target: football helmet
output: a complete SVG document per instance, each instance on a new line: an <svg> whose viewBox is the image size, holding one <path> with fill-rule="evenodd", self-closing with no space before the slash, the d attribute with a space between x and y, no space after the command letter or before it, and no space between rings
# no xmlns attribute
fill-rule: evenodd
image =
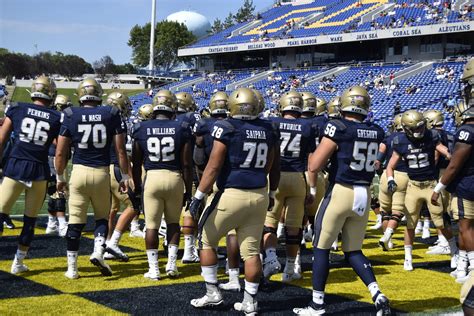
<svg viewBox="0 0 474 316"><path fill-rule="evenodd" d="M153 105L151 104L145 104L139 107L137 115L140 121L144 121L153 119Z"/></svg>
<svg viewBox="0 0 474 316"><path fill-rule="evenodd" d="M340 118L341 116L340 110L341 102L341 98L339 97L335 97L331 99L327 105L327 114L329 118Z"/></svg>
<svg viewBox="0 0 474 316"><path fill-rule="evenodd" d="M465 66L461 77L461 81L466 82L471 82L471 84L474 84L474 58L471 58Z"/></svg>
<svg viewBox="0 0 474 316"><path fill-rule="evenodd" d="M175 94L177 101L177 113L179 113L194 112L196 109L196 105L192 95L186 92L180 92Z"/></svg>
<svg viewBox="0 0 474 316"><path fill-rule="evenodd" d="M349 88L344 91L341 97L341 112L346 112L358 114L365 116L367 116L371 101L369 95L367 91L364 87L358 86L354 86Z"/></svg>
<svg viewBox="0 0 474 316"><path fill-rule="evenodd" d="M170 91L168 90L161 90L156 93L156 94L153 100L153 111L162 111L174 113L177 109L178 105L176 96Z"/></svg>
<svg viewBox="0 0 474 316"><path fill-rule="evenodd" d="M321 115L327 112L327 101L321 98L317 97L316 98L316 109L315 114L317 115Z"/></svg>
<svg viewBox="0 0 474 316"><path fill-rule="evenodd" d="M56 86L53 80L50 78L46 76L41 76L39 77L33 81L31 89L30 96L32 99L37 98L53 101L55 98L57 93Z"/></svg>
<svg viewBox="0 0 474 316"><path fill-rule="evenodd" d="M442 128L444 124L444 116L442 112L441 111L432 109L433 110L428 110L423 113L423 115L426 121L427 126L429 129L436 128Z"/></svg>
<svg viewBox="0 0 474 316"><path fill-rule="evenodd" d="M258 113L260 113L264 111L265 109L265 102L264 98L261 93L257 90L256 89L252 89L252 90L256 96L258 101Z"/></svg>
<svg viewBox="0 0 474 316"><path fill-rule="evenodd" d="M393 123L393 127L395 131L400 132L404 131L403 130L402 124L401 122L403 114L400 113L400 114L395 115Z"/></svg>
<svg viewBox="0 0 474 316"><path fill-rule="evenodd" d="M290 91L285 93L280 97L279 104L279 109L281 113L285 112L286 111L292 111L296 112L301 113L303 108L303 98L301 93L294 91Z"/></svg>
<svg viewBox="0 0 474 316"><path fill-rule="evenodd" d="M466 64L461 78L461 82L465 85L464 86L461 92L463 98L465 103L469 106L474 106L474 58L470 58L472 59Z"/></svg>
<svg viewBox="0 0 474 316"><path fill-rule="evenodd" d="M86 78L80 82L78 88L76 89L76 93L80 103L84 102L85 101L95 101L102 102L103 89L102 88L100 84L93 78Z"/></svg>
<svg viewBox="0 0 474 316"><path fill-rule="evenodd" d="M474 119L474 107L472 106L470 107L466 106L465 102L461 100L456 106L454 112L454 117L456 125L457 126L464 124L464 122L468 119Z"/></svg>
<svg viewBox="0 0 474 316"><path fill-rule="evenodd" d="M54 104L55 108L59 111L62 111L67 108L72 106L72 104L69 97L65 95L59 94L58 94L55 99Z"/></svg>
<svg viewBox="0 0 474 316"><path fill-rule="evenodd" d="M426 126L426 122L422 114L415 110L410 110L403 113L401 120L401 124L406 134L411 138L420 139L424 137Z"/></svg>
<svg viewBox="0 0 474 316"><path fill-rule="evenodd" d="M302 112L306 113L309 112L314 115L316 111L316 102L317 104L316 98L314 94L310 92L302 92L303 103L303 107Z"/></svg>
<svg viewBox="0 0 474 316"><path fill-rule="evenodd" d="M229 97L229 109L231 117L235 119L247 120L251 120L256 119L259 113L258 111L259 109L258 100L255 94L251 89L245 88L239 88L232 93Z"/></svg>
<svg viewBox="0 0 474 316"><path fill-rule="evenodd" d="M107 104L111 106L115 107L119 109L122 116L123 117L129 117L131 113L132 108L130 100L126 95L120 92L114 91L107 96Z"/></svg>
<svg viewBox="0 0 474 316"><path fill-rule="evenodd" d="M212 95L212 96L209 102L209 109L210 115L226 115L228 111L228 100L229 100L228 96L225 92L219 91Z"/></svg>

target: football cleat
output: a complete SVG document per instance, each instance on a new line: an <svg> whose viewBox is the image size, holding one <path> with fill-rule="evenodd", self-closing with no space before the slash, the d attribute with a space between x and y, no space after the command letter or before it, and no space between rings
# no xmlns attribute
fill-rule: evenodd
<svg viewBox="0 0 474 316"><path fill-rule="evenodd" d="M336 251L338 251L338 238L336 238L336 239L331 246L331 250Z"/></svg>
<svg viewBox="0 0 474 316"><path fill-rule="evenodd" d="M293 309L293 313L299 315L308 315L306 316L320 315L325 314L325 304L317 304L313 302L311 302L309 306L302 308L295 308Z"/></svg>
<svg viewBox="0 0 474 316"><path fill-rule="evenodd" d="M304 234L304 240L307 242L311 242L313 237L313 232L312 225L307 225L309 226L306 226Z"/></svg>
<svg viewBox="0 0 474 316"><path fill-rule="evenodd" d="M388 249L393 249L394 245L391 239L390 239L388 243Z"/></svg>
<svg viewBox="0 0 474 316"><path fill-rule="evenodd" d="M421 221L418 221L417 225L415 229L415 235L420 235L418 234L422 233L423 229L423 225Z"/></svg>
<svg viewBox="0 0 474 316"><path fill-rule="evenodd" d="M145 238L145 232L141 230L140 230L139 226L138 228L132 229L130 231L130 237L143 238Z"/></svg>
<svg viewBox="0 0 474 316"><path fill-rule="evenodd" d="M185 249L185 253L183 254L182 261L183 264L198 263L200 262L199 255L196 254L197 250L196 252L194 245L192 248L187 251Z"/></svg>
<svg viewBox="0 0 474 316"><path fill-rule="evenodd" d="M263 267L263 272L264 278L268 278L270 277L274 274L279 273L281 269L281 265L277 259L272 259L274 260L264 262Z"/></svg>
<svg viewBox="0 0 474 316"><path fill-rule="evenodd" d="M114 245L110 245L106 247L105 252L110 254L114 256L113 257L123 262L128 262L129 260L129 258L118 246Z"/></svg>
<svg viewBox="0 0 474 316"><path fill-rule="evenodd" d="M66 277L70 279L78 279L79 277L78 271L76 270L68 269L65 274Z"/></svg>
<svg viewBox="0 0 474 316"><path fill-rule="evenodd" d="M105 252L104 255L104 259L108 260L112 260L117 258L116 257L110 253L109 252Z"/></svg>
<svg viewBox="0 0 474 316"><path fill-rule="evenodd" d="M289 283L295 280L298 280L302 278L302 275L293 271L294 272L289 273L283 272L282 277L282 282L285 283Z"/></svg>
<svg viewBox="0 0 474 316"><path fill-rule="evenodd" d="M378 217L375 224L369 228L372 230L380 230L378 229L382 228L382 221L381 217Z"/></svg>
<svg viewBox="0 0 474 316"><path fill-rule="evenodd" d="M405 271L413 271L413 267L412 262L411 260L405 260L404 263L404 267L403 267Z"/></svg>
<svg viewBox="0 0 474 316"><path fill-rule="evenodd" d="M460 284L463 284L471 277L470 274L460 275L458 273L457 279L456 277L456 282Z"/></svg>
<svg viewBox="0 0 474 316"><path fill-rule="evenodd" d="M218 290L214 292L210 292L206 293L203 297L195 299L192 299L190 303L193 307L198 308L217 306L223 303L223 299L221 294Z"/></svg>
<svg viewBox="0 0 474 316"><path fill-rule="evenodd" d="M447 255L451 254L449 245L439 245L436 247L434 247L430 249L426 252L426 254L439 255Z"/></svg>
<svg viewBox="0 0 474 316"><path fill-rule="evenodd" d="M232 280L226 283L222 283L218 285L219 289L226 291L240 292L241 290L241 286L239 281L232 281Z"/></svg>
<svg viewBox="0 0 474 316"><path fill-rule="evenodd" d="M301 253L298 253L295 260L295 267L294 269L295 273L302 275L301 259L300 254Z"/></svg>
<svg viewBox="0 0 474 316"><path fill-rule="evenodd" d="M422 239L427 239L431 237L430 230L426 228L423 228L422 233Z"/></svg>
<svg viewBox="0 0 474 316"><path fill-rule="evenodd" d="M66 236L67 231L68 227L67 224L65 225L59 225L58 235L63 238Z"/></svg>
<svg viewBox="0 0 474 316"><path fill-rule="evenodd" d="M58 235L59 232L59 228L57 222L53 221L48 221L47 227L46 228L46 232L44 232L48 235Z"/></svg>
<svg viewBox="0 0 474 316"><path fill-rule="evenodd" d="M112 271L110 267L105 261L102 254L95 252L90 256L90 262L94 265L99 268L100 271L103 276L112 276Z"/></svg>
<svg viewBox="0 0 474 316"><path fill-rule="evenodd" d="M180 274L178 271L176 261L176 257L172 257L170 258L169 258L167 263L166 266L166 274L171 277L176 277Z"/></svg>
<svg viewBox="0 0 474 316"><path fill-rule="evenodd" d="M379 292L377 292L376 296L375 294L374 304L377 312L376 315L379 316L387 315L391 315L391 312L388 298L383 294Z"/></svg>
<svg viewBox="0 0 474 316"><path fill-rule="evenodd" d="M277 229L277 234L276 234L278 239L280 239L284 238L285 234L285 229L284 229L285 227L283 223L279 223Z"/></svg>
<svg viewBox="0 0 474 316"><path fill-rule="evenodd" d="M144 277L151 280L155 280L155 281L160 279L160 273L159 269L149 269L149 271L144 274Z"/></svg>
<svg viewBox="0 0 474 316"><path fill-rule="evenodd" d="M234 309L237 311L242 312L246 315L257 315L258 307L258 302L255 300L253 300L253 302L244 301L242 302L236 302L234 305Z"/></svg>
<svg viewBox="0 0 474 316"><path fill-rule="evenodd" d="M450 264L451 269L457 269L458 262L459 258L459 254L455 254L451 257Z"/></svg>
<svg viewBox="0 0 474 316"><path fill-rule="evenodd" d="M390 238L386 238L385 234L384 236L381 237L379 241L379 245L382 247L383 251L387 251L391 248L389 246Z"/></svg>
<svg viewBox="0 0 474 316"><path fill-rule="evenodd" d="M15 258L13 261L11 268L11 273L16 275L17 274L22 273L28 271L29 271L29 269L26 265L19 261Z"/></svg>
<svg viewBox="0 0 474 316"><path fill-rule="evenodd" d="M15 225L12 221L10 217L11 216L7 216L4 220L4 226L8 228L9 229L15 229L16 226Z"/></svg>

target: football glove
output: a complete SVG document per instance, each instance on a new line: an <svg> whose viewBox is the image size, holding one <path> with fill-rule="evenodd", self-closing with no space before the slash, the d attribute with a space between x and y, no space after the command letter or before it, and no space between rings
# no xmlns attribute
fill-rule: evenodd
<svg viewBox="0 0 474 316"><path fill-rule="evenodd" d="M393 194L397 189L397 185L395 181L393 180L389 180L388 183L388 191Z"/></svg>
<svg viewBox="0 0 474 316"><path fill-rule="evenodd" d="M203 201L201 198L201 200L194 197L193 197L190 202L189 205L189 211L193 218L197 221L199 220L201 207Z"/></svg>

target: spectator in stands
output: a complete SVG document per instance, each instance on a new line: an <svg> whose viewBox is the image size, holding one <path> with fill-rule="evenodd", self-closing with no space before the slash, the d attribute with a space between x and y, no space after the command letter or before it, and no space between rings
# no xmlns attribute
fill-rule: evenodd
<svg viewBox="0 0 474 316"><path fill-rule="evenodd" d="M410 95L414 94L419 91L419 87L418 89L416 85L415 85L413 84L408 87L407 86L405 93L406 91L406 94Z"/></svg>
<svg viewBox="0 0 474 316"><path fill-rule="evenodd" d="M451 95L445 105L445 110L451 113L454 111L454 108L456 104L456 101Z"/></svg>
<svg viewBox="0 0 474 316"><path fill-rule="evenodd" d="M394 106L394 116L400 113L401 113L401 106L400 101L396 101L395 105Z"/></svg>

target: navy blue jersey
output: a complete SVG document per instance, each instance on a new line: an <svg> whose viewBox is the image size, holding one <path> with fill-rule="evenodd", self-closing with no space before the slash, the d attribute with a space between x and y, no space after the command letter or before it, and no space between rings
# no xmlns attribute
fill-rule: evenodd
<svg viewBox="0 0 474 316"><path fill-rule="evenodd" d="M206 165L212 150L213 142L214 140L211 134L213 126L217 120L219 119L211 117L207 117L209 118L204 118L198 121L195 126L194 129L194 134L197 136L202 136L203 138L204 144L204 148L206 159Z"/></svg>
<svg viewBox="0 0 474 316"><path fill-rule="evenodd" d="M48 156L53 157L55 156L56 149L56 145L55 144L51 144L48 150Z"/></svg>
<svg viewBox="0 0 474 316"><path fill-rule="evenodd" d="M370 123L363 123L342 119L334 119L327 123L324 130L324 136L337 143L338 147L330 159L329 176L330 183L337 183L349 185L357 185L370 186L375 174L375 169L374 165L378 151L379 145L384 138L384 132L382 128L377 125Z"/></svg>
<svg viewBox="0 0 474 316"><path fill-rule="evenodd" d="M271 121L258 119L248 121L229 118L230 119L220 120L216 122L211 133L214 139L223 143L227 146L227 150L226 159L217 180L217 185L219 189L232 188L253 189L266 187L267 183L267 174L265 168L267 161L268 152L278 141L279 136L277 130L274 126Z"/></svg>
<svg viewBox="0 0 474 316"><path fill-rule="evenodd" d="M161 120L155 119L138 123L134 126L133 137L134 142L137 142L144 154L144 166L145 170L155 170L159 169L174 170L181 170L181 154L184 144L190 141L191 137L189 126L186 122L180 122L173 120Z"/></svg>
<svg viewBox="0 0 474 316"><path fill-rule="evenodd" d="M464 124L457 130L454 139L455 144L460 143L471 145L471 152L468 159L465 162L462 168L458 173L456 177L448 187L448 191L455 193L458 197L472 201L474 201L474 125L470 124Z"/></svg>
<svg viewBox="0 0 474 316"><path fill-rule="evenodd" d="M317 127L318 136L321 137L324 135L324 129L326 125L327 122L329 121L327 116L325 115L317 115L312 118L313 122Z"/></svg>
<svg viewBox="0 0 474 316"><path fill-rule="evenodd" d="M93 167L97 167L108 166L111 162L110 155L112 142L115 135L121 134L125 133L125 127L117 108L109 106L100 106L96 107L71 107L64 110L65 118L61 130L61 135L70 138L74 149L73 164L78 164Z"/></svg>
<svg viewBox="0 0 474 316"><path fill-rule="evenodd" d="M317 137L318 134L317 129L318 128L311 120L303 119L290 119L279 117L273 117L272 121L278 129L280 136L280 157L281 155L280 165L281 171L288 172L304 172L307 168L307 162L308 154L314 151L316 147Z"/></svg>
<svg viewBox="0 0 474 316"><path fill-rule="evenodd" d="M200 120L200 116L198 113L192 112L188 112L186 113L179 114L176 116L176 120L181 123L182 122L186 122L191 130L192 132L196 123L196 122Z"/></svg>
<svg viewBox="0 0 474 316"><path fill-rule="evenodd" d="M440 141L440 137L436 130L426 130L422 139L418 140L412 140L408 138L406 134L402 133L396 136L393 140L393 150L398 153L407 165L407 172L410 179L417 181L435 180L438 176L438 171L435 165L435 149Z"/></svg>
<svg viewBox="0 0 474 316"><path fill-rule="evenodd" d="M116 151L115 146L113 141L112 140L112 144L110 147L110 164L112 164L118 166L119 166L119 162ZM130 130L127 125L127 122L123 121L124 126L128 127L126 129L127 135L129 131Z"/></svg>
<svg viewBox="0 0 474 316"><path fill-rule="evenodd" d="M384 138L383 142L386 146L386 158L384 167L385 169L388 164L388 163L391 158L393 151L393 139L398 135L403 133L401 132L393 132L390 134L386 135L385 140ZM400 159L395 168L395 170L402 172L407 173L407 167L408 169L406 162L402 159Z"/></svg>
<svg viewBox="0 0 474 316"><path fill-rule="evenodd" d="M452 143L450 145L450 140L452 142L453 138L451 134L450 134L446 131L442 129L436 131L439 133L441 143L448 148L449 151L452 152ZM444 156L440 156L438 161L437 168L440 169L444 169L448 166L449 162Z"/></svg>
<svg viewBox="0 0 474 316"><path fill-rule="evenodd" d="M37 181L49 179L48 151L53 141L59 134L61 123L61 114L55 110L34 104L22 103L12 103L5 114L12 122L14 135L16 135L7 161L4 170L6 176L16 180L29 181Z"/></svg>

